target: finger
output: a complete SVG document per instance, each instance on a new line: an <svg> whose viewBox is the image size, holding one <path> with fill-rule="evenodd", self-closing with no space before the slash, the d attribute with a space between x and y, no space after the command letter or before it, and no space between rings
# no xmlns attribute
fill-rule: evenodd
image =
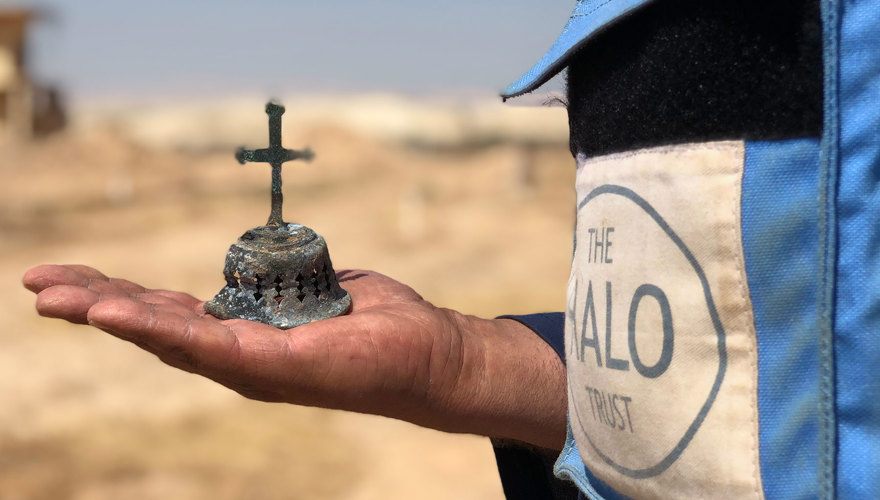
<svg viewBox="0 0 880 500"><path fill-rule="evenodd" d="M37 311L41 316L64 319L77 324L86 324L88 310L101 299L98 292L77 286L67 285L57 285L45 289L38 294L36 304Z"/></svg>
<svg viewBox="0 0 880 500"><path fill-rule="evenodd" d="M76 271L65 266L53 265L42 265L33 268L26 272L22 279L23 285L32 292L38 293L47 288L57 285L76 285L85 287L88 286L88 277Z"/></svg>
<svg viewBox="0 0 880 500"><path fill-rule="evenodd" d="M119 278L104 278L111 284L121 289L134 293L141 293L147 290L142 286L125 279Z"/></svg>
<svg viewBox="0 0 880 500"><path fill-rule="evenodd" d="M211 376L223 370L233 370L239 359L239 342L233 332L218 321L199 317L186 317L165 306L124 298L120 298L98 302L88 312L87 320L90 324L123 339L138 344L145 344L162 360L179 367L186 366L191 371Z"/></svg>
<svg viewBox="0 0 880 500"><path fill-rule="evenodd" d="M147 293L166 296L169 299L181 303L187 307L194 308L200 301L187 293L159 289L151 290L129 280L121 278L109 278L98 271L87 266L64 266L88 275L91 279L89 287L101 291L116 289L134 294L142 294ZM103 286L102 283L107 283L111 288ZM156 300L157 304L162 302Z"/></svg>
<svg viewBox="0 0 880 500"><path fill-rule="evenodd" d="M95 279L108 280L107 276L102 273L96 269L88 266L75 264L71 264L63 266L85 276L89 278Z"/></svg>
<svg viewBox="0 0 880 500"><path fill-rule="evenodd" d="M343 270L337 273L337 279L341 286L351 293L360 294L391 291L398 292L406 290L413 295L417 295L412 289L389 277L376 272L364 270Z"/></svg>
<svg viewBox="0 0 880 500"><path fill-rule="evenodd" d="M112 284L106 280L98 278L87 278L85 287L100 294L115 295L130 295L130 292Z"/></svg>
<svg viewBox="0 0 880 500"><path fill-rule="evenodd" d="M67 280L69 285L85 287L102 295L127 295L144 292L145 288L137 286L137 288L118 286L118 279L116 284L112 283L103 275L90 277L85 276L67 266L59 266L66 269L67 273L60 269L59 274L63 280ZM71 271L77 274L70 274ZM75 275L80 274L80 278Z"/></svg>
<svg viewBox="0 0 880 500"><path fill-rule="evenodd" d="M408 302L422 300L422 297L411 288L387 276L372 271L360 270L343 270L336 274L340 284L352 297L352 312L361 311L377 305L386 305L391 303Z"/></svg>
<svg viewBox="0 0 880 500"><path fill-rule="evenodd" d="M108 278L102 273L88 266L76 265L40 265L26 272L22 280L25 287L36 293L52 286L61 285L73 285L85 287L102 294L120 295L150 293L164 296L181 303L187 307L194 308L200 301L186 293L163 290L148 290L142 286L125 279L117 278Z"/></svg>
<svg viewBox="0 0 880 500"><path fill-rule="evenodd" d="M375 274L379 274L368 271L352 269L345 269L343 270L339 270L336 272L337 278L340 283L357 279L368 275Z"/></svg>
<svg viewBox="0 0 880 500"><path fill-rule="evenodd" d="M154 292L146 292L138 294L132 294L131 297L142 302L159 306L164 310L180 315L186 318L194 317L199 317L198 311L191 307L183 304L178 301L161 294Z"/></svg>
<svg viewBox="0 0 880 500"><path fill-rule="evenodd" d="M156 289L147 291L152 294L164 296L173 301L175 301L183 305L192 309L196 309L203 302L187 293L167 290Z"/></svg>
<svg viewBox="0 0 880 500"><path fill-rule="evenodd" d="M90 278L86 287L103 295L112 296L130 296L146 302L160 304L175 303L183 307L191 308L191 306L181 304L177 301L161 293L149 290L141 286L127 280L111 278L108 280L104 280L96 278Z"/></svg>

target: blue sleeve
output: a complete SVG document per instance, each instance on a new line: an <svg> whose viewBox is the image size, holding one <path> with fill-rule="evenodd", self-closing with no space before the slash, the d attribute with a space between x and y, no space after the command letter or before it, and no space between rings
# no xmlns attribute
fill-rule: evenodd
<svg viewBox="0 0 880 500"><path fill-rule="evenodd" d="M541 313L525 315L509 315L501 316L497 319L510 319L518 321L531 329L554 349L561 360L565 365L564 348L564 313L560 312L552 313Z"/></svg>
<svg viewBox="0 0 880 500"><path fill-rule="evenodd" d="M550 450L543 450L513 443L493 440L493 446L501 480L505 495L508 500L529 499L579 499L579 492L573 483L556 478L553 473L553 466L558 453ZM542 313L519 316L508 315L497 318L515 320L527 326L552 347L565 364L564 351L564 313Z"/></svg>

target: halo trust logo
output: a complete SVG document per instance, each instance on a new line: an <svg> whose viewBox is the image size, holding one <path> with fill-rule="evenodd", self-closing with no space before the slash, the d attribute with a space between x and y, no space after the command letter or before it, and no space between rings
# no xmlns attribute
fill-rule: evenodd
<svg viewBox="0 0 880 500"><path fill-rule="evenodd" d="M616 471L631 478L648 478L662 473L685 452L715 402L727 368L726 336L705 272L692 251L648 201L634 191L621 185L605 184L592 189L578 205L576 245L573 270L569 285L566 338L572 427L581 450L585 445Z"/></svg>

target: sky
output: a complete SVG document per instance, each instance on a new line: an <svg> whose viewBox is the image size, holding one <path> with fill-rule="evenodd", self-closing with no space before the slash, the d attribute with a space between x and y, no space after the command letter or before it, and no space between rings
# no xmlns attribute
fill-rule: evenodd
<svg viewBox="0 0 880 500"><path fill-rule="evenodd" d="M69 97L84 99L108 97L211 96L250 93L280 95L295 92L400 92L419 95L496 94L536 62L559 34L574 4L573 0L448 0L441 1L341 0L0 0L0 4L45 8L49 15L34 28L30 47L34 74L42 80L62 85Z"/></svg>

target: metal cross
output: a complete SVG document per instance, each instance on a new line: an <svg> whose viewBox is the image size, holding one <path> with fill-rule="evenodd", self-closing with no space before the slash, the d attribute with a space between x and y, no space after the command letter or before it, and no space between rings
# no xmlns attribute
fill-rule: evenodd
<svg viewBox="0 0 880 500"><path fill-rule="evenodd" d="M282 207L283 199L282 188L281 167L283 163L294 160L301 159L308 161L312 159L314 155L308 148L302 151L284 149L281 143L281 132L282 116L286 109L279 104L270 101L266 106L266 112L269 117L269 148L250 150L241 147L236 152L236 158L242 165L248 162L258 162L269 163L272 168L271 199L271 210L267 225L271 227L279 227L282 223Z"/></svg>

